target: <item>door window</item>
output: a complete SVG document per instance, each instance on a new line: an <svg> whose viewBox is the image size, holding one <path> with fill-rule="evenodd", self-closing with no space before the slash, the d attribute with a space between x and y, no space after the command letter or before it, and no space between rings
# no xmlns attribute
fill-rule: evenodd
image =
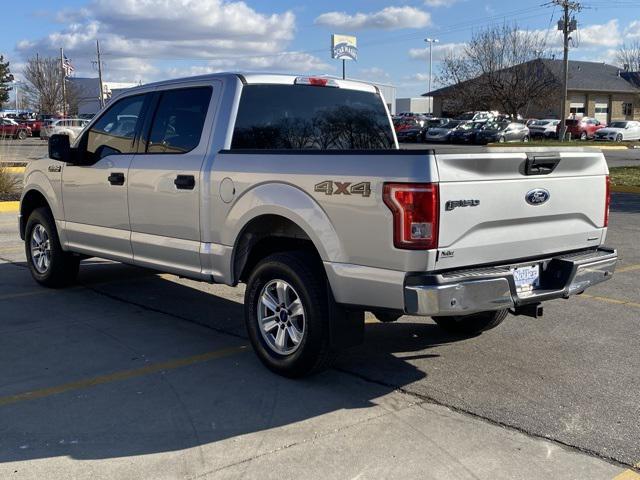
<svg viewBox="0 0 640 480"><path fill-rule="evenodd" d="M133 153L133 145L136 129L144 101L146 95L137 95L125 98L117 102L105 112L90 129L86 136L86 151L89 156L94 156L94 162L109 155Z"/></svg>
<svg viewBox="0 0 640 480"><path fill-rule="evenodd" d="M186 153L192 150L199 144L213 89L209 87L197 87L184 89L170 90L162 92L153 122L146 153Z"/></svg>

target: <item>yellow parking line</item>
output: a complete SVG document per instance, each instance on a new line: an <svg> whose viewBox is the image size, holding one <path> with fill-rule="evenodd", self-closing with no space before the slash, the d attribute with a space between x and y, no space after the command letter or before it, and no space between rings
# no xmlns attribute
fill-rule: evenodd
<svg viewBox="0 0 640 480"><path fill-rule="evenodd" d="M628 469L617 475L613 480L640 480L640 473L630 469ZM640 462L636 463L633 468L636 469L640 470Z"/></svg>
<svg viewBox="0 0 640 480"><path fill-rule="evenodd" d="M43 398L58 394L108 383L125 380L163 371L176 369L216 359L227 357L247 350L247 345L239 345L188 357L149 365L144 367L107 374L51 387L17 394L3 397L0 397L0 406L3 406L28 400Z"/></svg>
<svg viewBox="0 0 640 480"><path fill-rule="evenodd" d="M16 174L24 173L26 169L26 167L1 167L0 165L0 170L7 172L5 173Z"/></svg>
<svg viewBox="0 0 640 480"><path fill-rule="evenodd" d="M634 265L629 265L624 267L618 268L615 271L615 273L622 273L631 271L640 270L640 264L632 264Z"/></svg>
<svg viewBox="0 0 640 480"><path fill-rule="evenodd" d="M633 302L631 301L612 298L610 297L598 296L587 294L582 294L577 297L580 298L585 298L589 299L603 302L607 303L623 305L632 307L636 308L640 308L640 303Z"/></svg>
<svg viewBox="0 0 640 480"><path fill-rule="evenodd" d="M19 202L17 201L3 201L1 202L0 203L0 213L17 213L19 210Z"/></svg>

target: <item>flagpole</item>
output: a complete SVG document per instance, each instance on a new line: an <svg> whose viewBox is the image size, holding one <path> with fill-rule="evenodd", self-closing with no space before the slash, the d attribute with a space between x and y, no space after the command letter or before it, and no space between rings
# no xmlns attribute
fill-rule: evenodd
<svg viewBox="0 0 640 480"><path fill-rule="evenodd" d="M62 81L62 88L63 110L63 115L66 119L67 116L66 103L66 75L64 61L64 57L63 48L60 48L61 75Z"/></svg>

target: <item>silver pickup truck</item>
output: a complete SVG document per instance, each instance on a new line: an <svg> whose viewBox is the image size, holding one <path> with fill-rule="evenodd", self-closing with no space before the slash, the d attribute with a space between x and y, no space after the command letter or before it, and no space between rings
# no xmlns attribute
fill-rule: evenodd
<svg viewBox="0 0 640 480"><path fill-rule="evenodd" d="M76 277L81 259L95 256L146 267L202 281L235 285L246 282L245 317L248 334L260 360L270 369L285 376L301 376L328 366L339 350L363 341L364 311L372 311L381 321L392 321L404 314L432 317L439 326L457 335L473 335L498 325L508 314L540 316L542 301L579 294L592 285L611 278L618 258L614 250L602 247L607 229L609 201L608 169L602 153L592 150L501 149L483 153L456 152L437 154L430 150L399 150L385 102L376 87L364 83L320 77L226 73L151 84L129 90L101 111L70 146L67 136L53 136L49 143L49 158L32 162L26 171L19 224L31 273L37 282L52 288L70 284Z"/></svg>

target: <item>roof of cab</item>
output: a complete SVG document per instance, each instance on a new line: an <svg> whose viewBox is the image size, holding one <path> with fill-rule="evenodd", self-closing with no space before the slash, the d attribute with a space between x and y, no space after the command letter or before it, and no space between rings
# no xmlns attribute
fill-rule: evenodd
<svg viewBox="0 0 640 480"><path fill-rule="evenodd" d="M130 91L152 87L159 87L170 86L182 83L202 81L217 79L233 78L241 80L243 84L275 84L294 85L297 77L315 77L326 78L334 80L340 88L366 91L375 93L379 90L374 85L361 81L345 80L336 77L325 75L301 75L270 73L244 72L221 72L197 76L179 78L166 80L155 82L132 88Z"/></svg>

